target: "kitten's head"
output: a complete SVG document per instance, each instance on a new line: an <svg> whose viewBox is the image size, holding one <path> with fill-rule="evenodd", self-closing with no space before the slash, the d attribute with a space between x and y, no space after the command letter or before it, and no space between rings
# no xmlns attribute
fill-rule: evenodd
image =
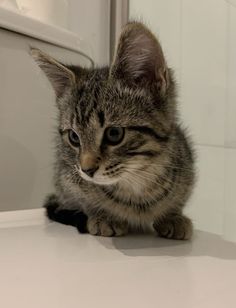
<svg viewBox="0 0 236 308"><path fill-rule="evenodd" d="M170 72L167 66L160 44L151 32L141 23L133 22L126 25L121 35L113 63L110 68L94 69L87 69L79 67L65 66L37 49L32 49L31 53L47 76L55 91L57 99L57 104L59 111L59 131L61 135L60 158L68 165L76 169L85 180L104 185L108 185L123 181L135 181L136 175L141 173L146 167L161 161L165 155L175 116L174 87Z"/></svg>

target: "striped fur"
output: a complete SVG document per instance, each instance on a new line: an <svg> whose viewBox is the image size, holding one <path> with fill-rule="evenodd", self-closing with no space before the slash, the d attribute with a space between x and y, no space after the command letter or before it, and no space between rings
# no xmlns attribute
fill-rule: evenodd
<svg viewBox="0 0 236 308"><path fill-rule="evenodd" d="M114 61L111 67L91 69L71 66L65 66L38 50L32 49L31 53L49 79L56 93L59 112L55 176L55 194L46 200L45 205L50 219L75 226L81 231L104 236L123 235L129 231L155 229L160 236L178 239L190 239L192 232L192 225L190 220L181 213L190 195L194 184L194 159L191 147L185 133L181 128L177 118L175 85L171 71L167 66L161 47L154 35L141 23L133 22L126 25L121 35ZM108 127L120 127L124 129L124 135L120 144L112 145L107 142L106 131ZM68 131L72 129L79 137L79 145L71 144ZM85 170L96 170L92 178Z"/></svg>

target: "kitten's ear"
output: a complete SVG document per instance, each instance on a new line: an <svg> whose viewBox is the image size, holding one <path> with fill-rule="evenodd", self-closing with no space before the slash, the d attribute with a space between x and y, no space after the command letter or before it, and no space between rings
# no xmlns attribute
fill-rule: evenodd
<svg viewBox="0 0 236 308"><path fill-rule="evenodd" d="M31 48L30 51L31 56L32 56L39 66L41 68L48 78L50 82L53 87L57 97L59 97L62 95L66 88L75 84L75 76L73 72L63 65L58 62L54 59L45 53L40 50L35 48Z"/></svg>
<svg viewBox="0 0 236 308"><path fill-rule="evenodd" d="M163 93L167 89L169 81L168 80L168 71L162 49L159 42L149 29L139 22L129 22L124 28L120 37L114 61L111 70L111 76L125 81L132 84L143 83L155 83L161 91Z"/></svg>

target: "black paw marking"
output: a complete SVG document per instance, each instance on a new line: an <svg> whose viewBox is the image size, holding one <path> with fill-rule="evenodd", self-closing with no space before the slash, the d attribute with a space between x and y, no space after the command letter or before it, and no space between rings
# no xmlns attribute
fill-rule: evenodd
<svg viewBox="0 0 236 308"><path fill-rule="evenodd" d="M60 204L58 201L57 197L54 195L50 195L47 199L44 205L46 209L46 213L48 218L51 220L67 225L71 225L77 228L80 233L87 233L87 219L88 221L87 215L85 215L82 211L74 210L61 209L59 208Z"/></svg>

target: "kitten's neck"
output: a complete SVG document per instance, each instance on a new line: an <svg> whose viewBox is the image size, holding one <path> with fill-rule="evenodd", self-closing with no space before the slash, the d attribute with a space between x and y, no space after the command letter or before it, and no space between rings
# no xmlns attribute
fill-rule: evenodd
<svg viewBox="0 0 236 308"><path fill-rule="evenodd" d="M160 176L164 173L164 168L155 168L154 166L150 166L146 171L140 172L139 176L130 178L128 177L120 181L115 185L105 188L106 191L113 196L113 198L128 204L144 204L153 203L158 196L162 194L163 190L163 186L160 185L159 180Z"/></svg>

